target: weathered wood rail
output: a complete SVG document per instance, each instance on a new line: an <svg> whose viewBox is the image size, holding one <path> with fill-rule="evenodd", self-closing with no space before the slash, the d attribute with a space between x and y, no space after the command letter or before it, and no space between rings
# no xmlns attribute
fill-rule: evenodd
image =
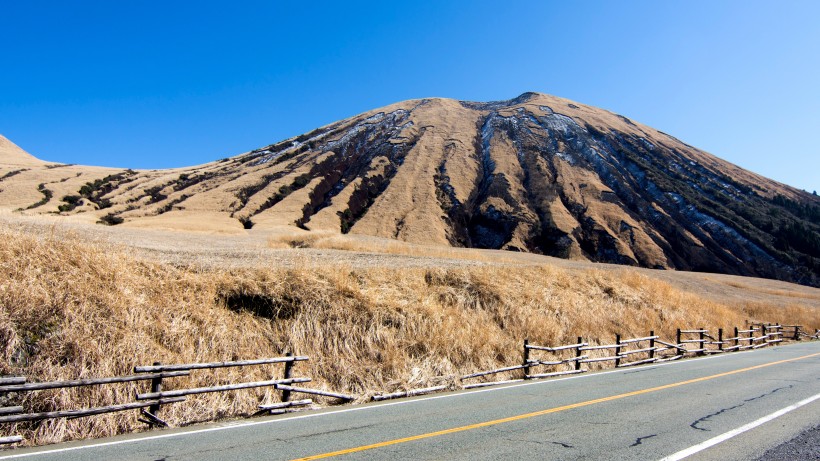
<svg viewBox="0 0 820 461"><path fill-rule="evenodd" d="M281 384L277 384L276 388L284 391L285 392L292 392L310 394L323 396L338 399L344 401L351 401L356 399L356 397L352 395L333 392L314 389L311 389Z"/></svg>
<svg viewBox="0 0 820 461"><path fill-rule="evenodd" d="M417 396L444 390L448 387L445 385L435 386L426 388L414 389L409 390L377 395L373 396L370 400L376 401L380 401L397 398Z"/></svg>
<svg viewBox="0 0 820 461"><path fill-rule="evenodd" d="M619 359L615 361L615 367L629 367L657 361L656 354L659 348L656 345L656 341L660 338L651 330L648 336L622 340L618 334L616 337L616 344L620 345L616 352Z"/></svg>
<svg viewBox="0 0 820 461"><path fill-rule="evenodd" d="M216 392L223 392L262 387L270 387L282 392L280 402L260 404L258 413L278 414L314 404L312 399L290 400L292 393L312 394L345 401L355 400L355 396L322 390L297 387L292 384L311 382L310 377L293 377L293 367L297 362L310 360L307 356L296 356L286 353L287 356L252 360L179 364L163 364L156 362L152 365L134 367L134 375L46 382L28 382L27 377L15 376L0 377L0 394L34 392L43 390L146 381L151 381L148 392L136 392L134 402L87 408L25 413L23 405L0 406L0 423L30 422L58 418L75 418L138 409L143 419L138 419L152 427L168 425L157 415L162 406L184 402L187 396ZM419 395L460 387L467 389L590 372L589 363L612 364L615 368L635 366L681 359L687 355L700 355L733 352L772 346L786 340L820 339L820 329L809 334L801 325L758 324L742 329L735 327L731 337L725 337L721 328L714 337L706 328L676 330L675 342L664 341L651 330L647 336L623 339L618 333L613 344L591 344L579 336L574 344L550 346L530 344L526 338L523 343L523 361L519 364L462 375L457 384L435 386L381 394L371 397L375 401ZM179 389L167 388L174 378L190 376L191 371L235 367L281 364L285 365L282 377L268 380ZM518 375L507 379L479 382L468 381L506 373ZM0 436L0 445L20 443L24 439L18 435Z"/></svg>
<svg viewBox="0 0 820 461"><path fill-rule="evenodd" d="M582 373L586 371L581 369L580 364L589 356L582 354L582 349L590 345L579 337L577 343L573 344L552 347L535 345L531 345L528 340L524 340L524 355L522 364L473 373L461 376L462 388L469 389L517 382L527 379L531 379ZM471 383L463 383L471 379L515 371L523 369L523 377L498 381ZM568 365L571 369L541 373L531 373L535 369L540 367ZM532 357L533 351L540 353L550 353L552 357L536 359ZM573 354L569 357L565 357L568 352Z"/></svg>
<svg viewBox="0 0 820 461"><path fill-rule="evenodd" d="M164 375L169 376L178 376L187 375L187 372L177 372L143 375L133 375L113 377L44 382L27 383L27 377L0 377L0 394L29 392L53 389L69 388L131 382L155 379ZM152 400L145 402L134 402L123 404L67 410L24 413L23 406L0 407L0 423L14 423L38 421L57 418L77 418L146 407L159 404L164 400ZM18 443L23 440L21 436L0 437L0 444ZM164 403L171 403L185 399L166 399Z"/></svg>
<svg viewBox="0 0 820 461"><path fill-rule="evenodd" d="M7 423L11 423L31 421L37 421L46 419L67 418L74 418L90 416L133 409L138 409L148 407L152 405L173 403L185 401L180 397L178 398L173 398L149 400L142 402L137 402L117 405L113 405L83 409L73 410L67 410L21 414L5 416L0 419L0 422Z"/></svg>
<svg viewBox="0 0 820 461"><path fill-rule="evenodd" d="M525 339L523 345L523 364L471 373L460 377L462 388L467 389L519 382L525 380L570 375L590 371L584 365L592 363L612 364L616 368L628 367L681 359L689 355L717 354L750 349L755 349L775 345L785 340L820 339L820 329L813 334L805 333L800 325L756 324L744 329L734 328L734 336L725 338L723 329L718 329L715 337L706 328L688 329L677 329L675 341L664 341L651 330L647 336L623 339L618 333L613 344L591 344L578 337L575 344L548 346L531 344ZM468 381L478 378L513 372L524 370L519 376L511 379L473 383ZM532 372L537 367L553 367L566 365L565 369L553 369L546 371ZM550 357L544 357L543 353L550 353ZM566 352L574 352L569 357ZM535 358L534 353L542 354Z"/></svg>
<svg viewBox="0 0 820 461"><path fill-rule="evenodd" d="M300 406L307 406L313 404L313 399L305 399L303 400L291 401L279 402L281 403L267 404L259 405L260 413L268 412L271 414L278 414L285 413L289 407L290 408Z"/></svg>
<svg viewBox="0 0 820 461"><path fill-rule="evenodd" d="M308 356L295 356L288 354L284 357L237 361L178 364L162 364L157 362L152 365L134 367L134 375L45 382L27 382L27 377L0 377L0 394L33 392L45 390L94 386L145 381L150 381L150 389L146 392L137 392L133 402L86 408L24 413L23 405L0 407L0 423L32 422L60 418L76 418L132 410L140 410L140 421L152 427L169 425L158 416L161 406L184 402L187 396L207 393L232 391L263 387L271 387L282 392L281 402L259 405L259 413L277 414L312 404L311 399L290 401L290 393L303 393L320 395L347 401L354 400L354 396L314 389L293 387L292 384L310 382L310 378L292 376L294 363L308 360ZM258 366L269 364L284 364L283 378L261 381L243 382L182 389L165 389L173 378L190 376L192 371L234 367ZM0 444L20 443L24 439L18 435L0 437Z"/></svg>
<svg viewBox="0 0 820 461"><path fill-rule="evenodd" d="M297 404L282 405L289 403L292 392L320 395L346 401L355 400L354 396L312 389L295 387L291 384L310 382L312 378L292 376L295 363L309 360L308 356L295 356L289 353L284 357L249 360L202 363L176 364L162 364L158 362L148 366L139 366L134 368L134 373L179 372L189 373L194 370L211 370L221 368L242 367L284 363L283 378L263 381L246 382L182 389L164 390L162 377L153 380L150 392L136 394L136 400L162 399L172 397L181 397L192 395L264 387L271 387L282 392L281 404L265 404L259 405L259 410L256 414L267 412L280 414L290 408L308 405L304 399ZM142 415L147 419L142 421L152 426L168 426L165 422L158 417L162 402L150 406L148 411L142 410Z"/></svg>

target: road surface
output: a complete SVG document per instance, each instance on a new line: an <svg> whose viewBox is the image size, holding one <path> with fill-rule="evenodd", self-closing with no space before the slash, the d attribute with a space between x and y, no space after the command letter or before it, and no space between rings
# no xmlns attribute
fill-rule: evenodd
<svg viewBox="0 0 820 461"><path fill-rule="evenodd" d="M221 423L4 452L0 459L47 460L219 460L298 459L381 460L385 459L456 460L530 459L535 460L607 459L630 460L665 459L742 460L757 459L768 451L820 425L820 342L804 342L780 347L687 360L472 391L464 391L376 404L344 407L229 423Z"/></svg>

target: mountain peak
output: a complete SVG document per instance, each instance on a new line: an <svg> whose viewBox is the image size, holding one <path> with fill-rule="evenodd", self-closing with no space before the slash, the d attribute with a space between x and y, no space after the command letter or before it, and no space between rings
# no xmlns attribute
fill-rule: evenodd
<svg viewBox="0 0 820 461"><path fill-rule="evenodd" d="M538 92L536 92L528 91L523 93L517 97L512 100L515 101L519 101L516 103L521 103L526 102L534 98L545 96L546 95Z"/></svg>
<svg viewBox="0 0 820 461"><path fill-rule="evenodd" d="M514 98L506 100L482 102L474 101L460 101L463 106L479 110L496 110L510 107L526 103L536 99L546 97L547 95L535 92L526 92Z"/></svg>

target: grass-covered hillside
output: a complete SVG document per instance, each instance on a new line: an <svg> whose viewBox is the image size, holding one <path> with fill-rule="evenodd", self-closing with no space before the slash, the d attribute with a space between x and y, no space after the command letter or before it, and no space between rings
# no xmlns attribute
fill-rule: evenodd
<svg viewBox="0 0 820 461"><path fill-rule="evenodd" d="M812 328L820 327L815 294L780 297L791 301L730 303L682 290L634 269L606 270L566 268L551 264L514 265L488 260L458 266L405 267L401 264L359 267L344 263L317 266L308 262L278 269L270 263L228 268L162 262L139 257L128 247L107 243L93 243L81 233L58 228L30 233L3 223L0 238L0 375L26 375L33 381L124 375L137 365L260 358L290 351L311 356L310 362L297 364L296 373L314 378L312 386L354 394L363 400L374 393L444 383L458 386L458 375L520 362L523 338L539 344L571 343L580 335L593 342L611 342L615 333L640 336L652 329L670 339L676 327L728 328L754 321L799 323ZM56 420L1 428L4 434L21 433L30 444L114 434L142 428L134 411L77 420ZM164 407L162 417L174 425L251 414L259 403L277 400L276 392L251 390L191 397L187 402ZM16 394L5 398L4 405L23 404L27 410L42 411L130 401L138 384ZM267 379L282 369L261 367L195 374L190 383L180 378L177 385L201 386L218 382Z"/></svg>

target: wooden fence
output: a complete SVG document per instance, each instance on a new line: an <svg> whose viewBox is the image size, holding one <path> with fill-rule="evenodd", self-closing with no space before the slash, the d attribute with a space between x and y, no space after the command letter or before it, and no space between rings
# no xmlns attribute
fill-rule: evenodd
<svg viewBox="0 0 820 461"><path fill-rule="evenodd" d="M776 345L785 339L798 341L804 338L820 339L820 329L811 334L802 330L802 325L785 325L758 324L742 330L734 327L734 337L724 337L724 330L719 328L715 337L706 328L690 329L677 329L675 341L664 341L651 330L648 336L624 339L618 333L613 344L593 345L583 341L579 336L574 344L553 346L534 345L525 339L523 345L523 364L468 374L460 377L464 389L498 385L528 380L583 373L590 370L588 363L612 363L615 368L626 367L677 360L689 355L717 354ZM523 369L518 378L473 383L469 381L477 378L506 373L516 372Z"/></svg>
<svg viewBox="0 0 820 461"><path fill-rule="evenodd" d="M0 394L31 392L43 390L132 382L151 381L148 392L137 393L133 402L89 408L27 413L22 406L0 407L0 423L16 423L58 418L76 418L137 409L141 416L138 420L152 427L169 425L158 416L161 406L183 402L190 395L264 387L271 387L282 392L280 402L260 405L257 414L264 413L276 414L313 404L312 399L290 400L292 393L319 395L346 401L354 400L356 396L294 386L299 383L310 382L310 378L292 376L295 363L308 360L308 356L295 356L288 354L283 357L239 361L179 364L162 364L156 361L153 365L134 367L134 375L61 381L28 383L26 377L0 377ZM616 335L614 344L592 345L579 337L574 344L553 346L535 345L524 339L522 364L468 374L460 377L461 388L468 389L529 380L583 373L589 371L589 363L612 363L618 368L680 359L689 354L704 355L754 349L777 344L785 339L798 341L804 338L820 339L820 329L810 334L797 325L781 325L759 324L743 329L734 328L733 337L724 337L723 329L719 329L715 338L705 329L677 330L674 343L663 341L651 331L648 336L624 339ZM187 376L197 370L253 366L284 363L283 378L276 379L183 389L165 389L173 378ZM375 395L372 400L380 400L426 394L447 389L447 384L425 388ZM473 383L467 382L472 379L519 371L523 371L518 378ZM0 437L0 444L14 444L23 440L20 435Z"/></svg>
<svg viewBox="0 0 820 461"><path fill-rule="evenodd" d="M624 339L616 335L614 344L590 345L579 336L574 344L553 346L535 345L525 339L523 345L523 363L464 375L459 378L460 386L443 385L375 395L371 399L375 401L422 395L452 388L469 389L513 383L529 380L577 374L590 371L589 363L613 363L616 368L626 367L677 360L689 355L704 355L759 348L776 344L785 339L798 341L804 338L820 339L820 329L811 335L802 330L802 326L761 324L752 326L745 330L734 329L734 337L724 337L724 329L718 329L716 338L705 328L676 331L675 341L664 341L651 330L648 336ZM471 382L476 379L502 374L516 374L520 376L493 381Z"/></svg>
<svg viewBox="0 0 820 461"><path fill-rule="evenodd" d="M156 361L152 366L135 366L133 375L63 381L27 383L26 377L0 377L0 393L20 393L44 390L145 381L150 381L149 392L137 393L133 402L89 408L29 413L25 413L22 406L0 407L0 423L17 423L59 418L76 418L137 409L141 416L138 420L152 427L169 425L158 416L161 406L182 402L190 395L264 387L271 387L282 392L281 402L259 405L258 413L280 414L294 408L313 404L311 399L290 401L291 393L298 393L320 395L348 401L356 398L348 395L292 386L294 384L309 382L310 378L292 376L294 363L308 360L308 356L294 356L289 353L283 357L238 361L163 365ZM183 389L168 386L172 378L188 376L195 370L253 366L284 363L283 378L263 381L247 382ZM0 437L0 445L22 442L22 436Z"/></svg>

